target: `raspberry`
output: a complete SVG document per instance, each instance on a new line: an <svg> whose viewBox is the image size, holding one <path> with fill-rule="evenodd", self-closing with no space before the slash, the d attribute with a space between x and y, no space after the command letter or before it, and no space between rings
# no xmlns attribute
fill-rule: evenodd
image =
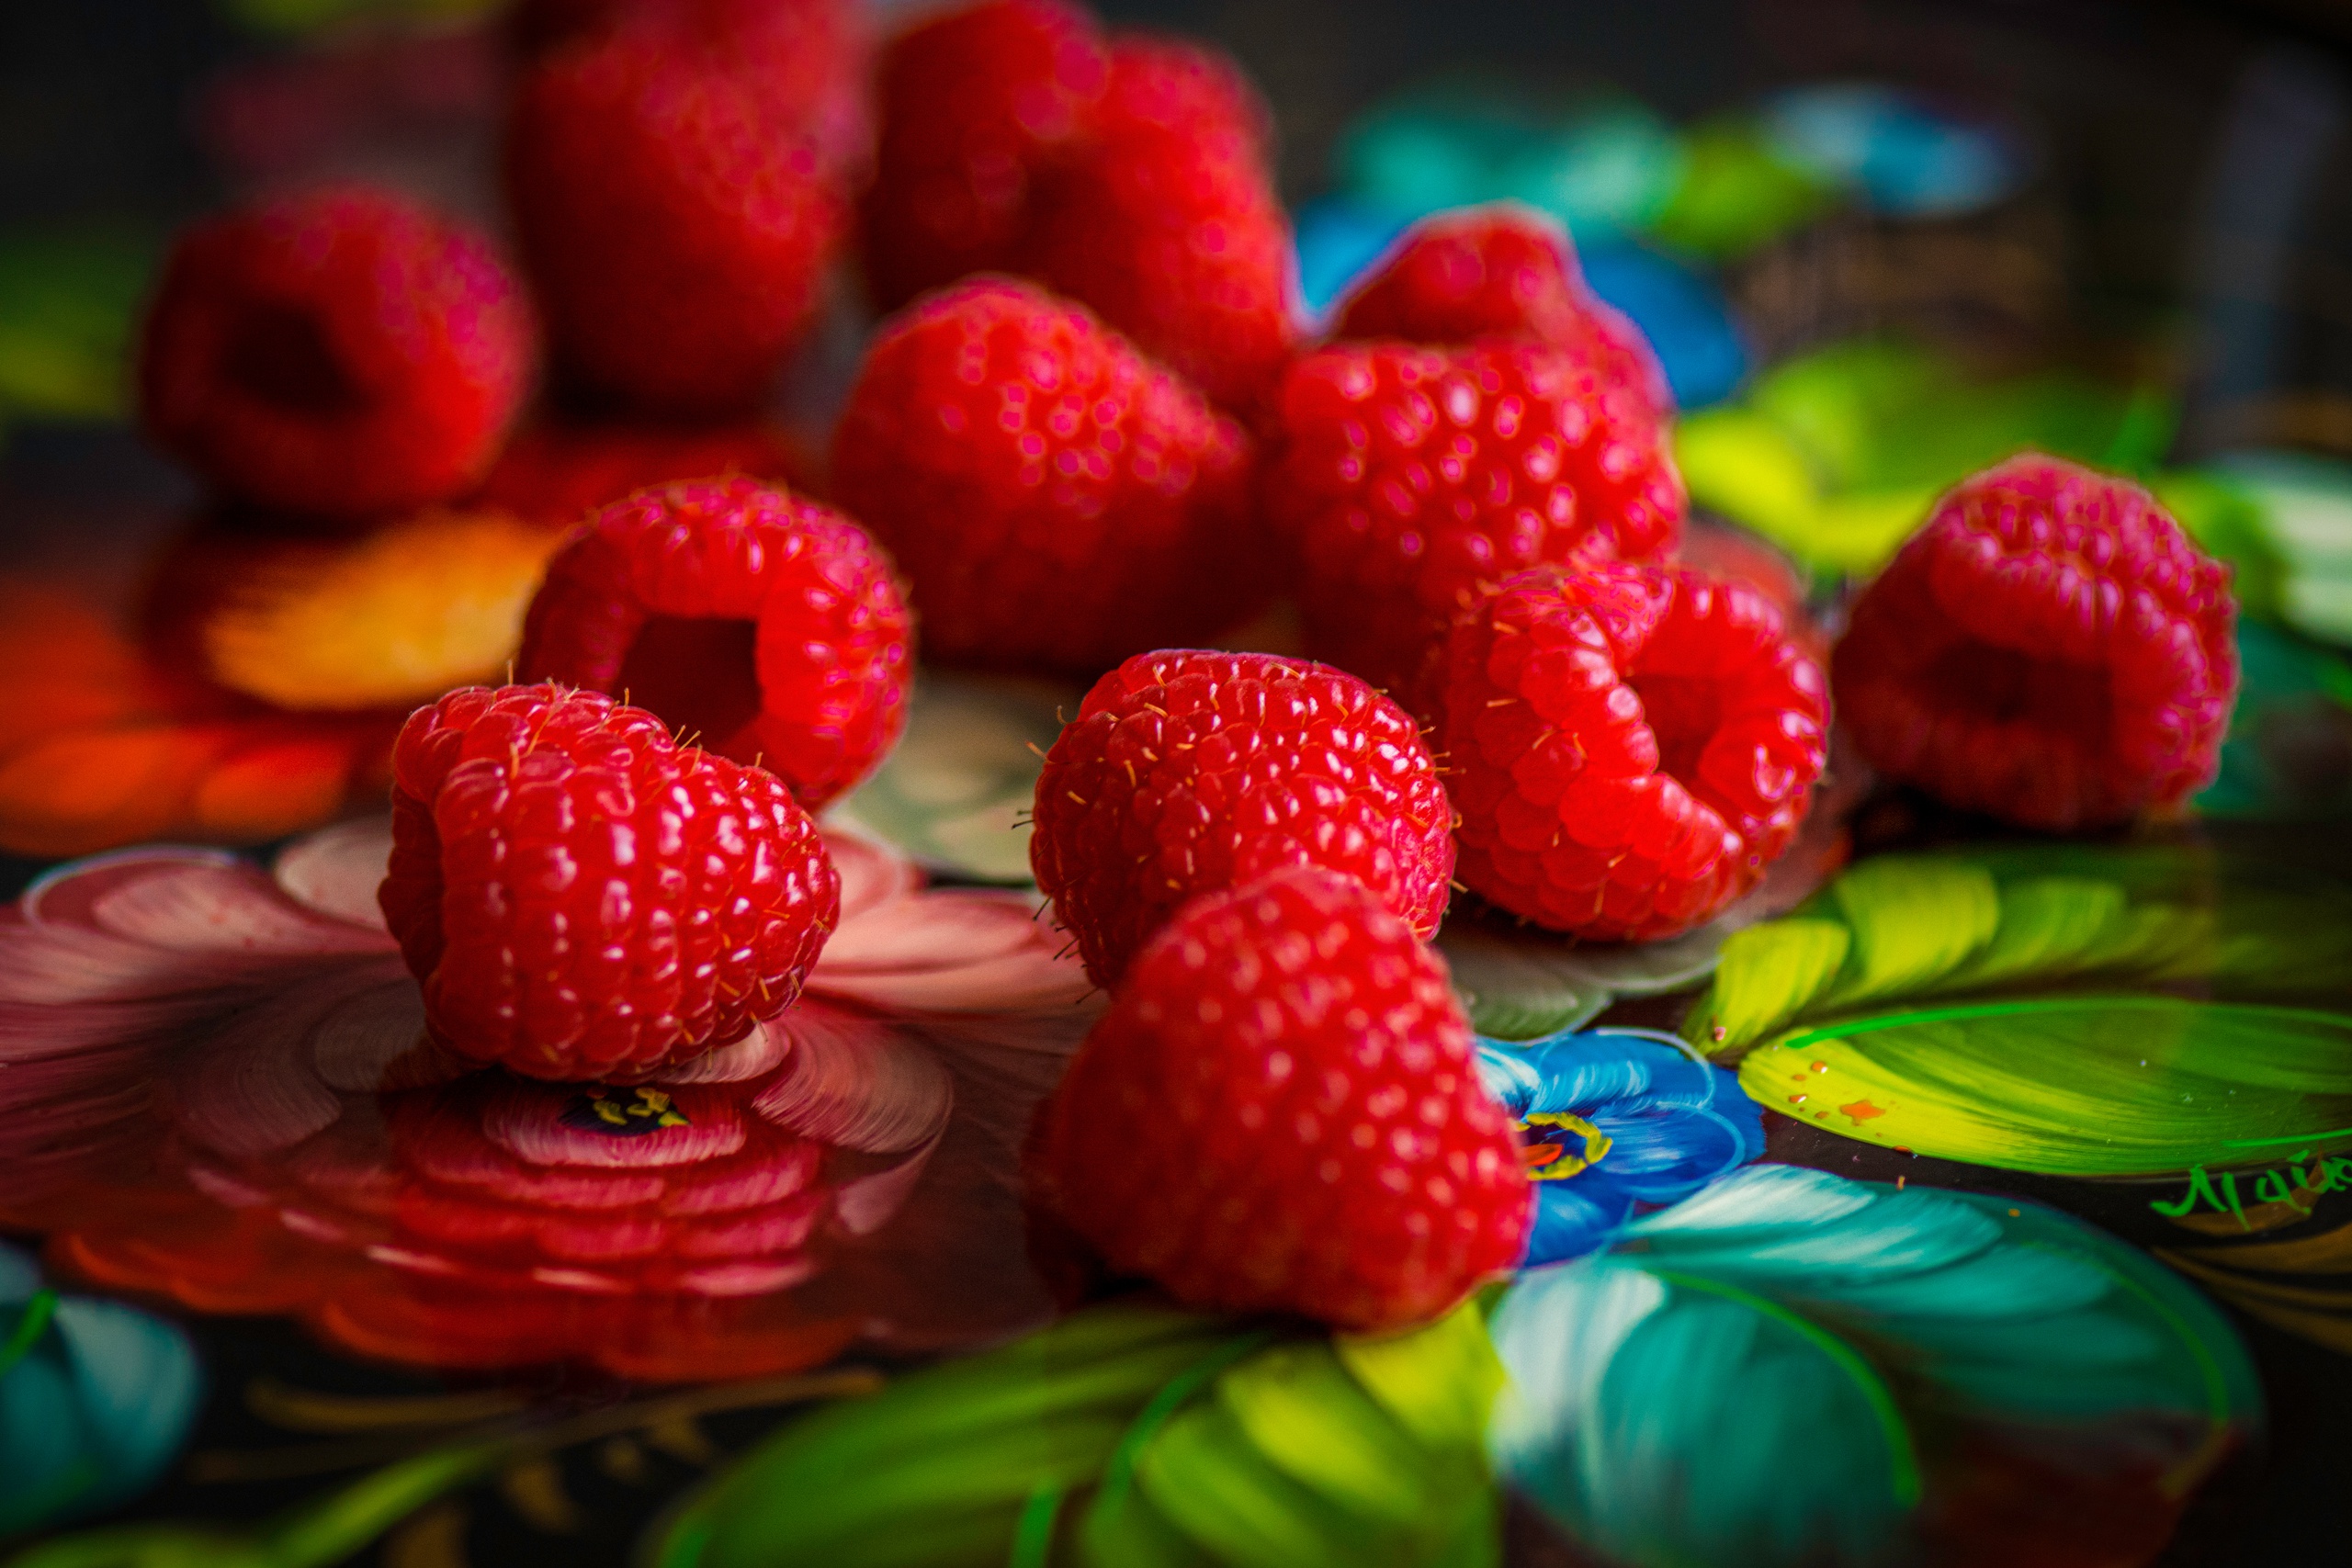
<svg viewBox="0 0 2352 1568"><path fill-rule="evenodd" d="M815 826L773 775L674 744L656 716L597 694L541 686L462 689L410 716L394 748L393 850L378 898L410 969L421 981L431 1034L460 1055L536 1077L632 1082L730 1041L790 1005L838 918L839 881Z"/></svg>
<svg viewBox="0 0 2352 1568"><path fill-rule="evenodd" d="M1443 739L1459 829L1461 880L1492 903L1547 928L1592 938L1642 940L1671 935L1702 921L1752 886L1793 837L1825 761L1828 707L1821 669L1785 631L1779 613L1757 589L1672 567L1611 564L1579 571L1546 565L1510 579L1453 629L1442 661Z"/></svg>
<svg viewBox="0 0 2352 1568"><path fill-rule="evenodd" d="M459 494L487 468L533 379L536 345L528 306L484 237L394 195L350 186L269 200L189 229L173 249L146 322L140 362L141 416L153 439L228 491L270 506L345 518L417 506Z"/></svg>
<svg viewBox="0 0 2352 1568"><path fill-rule="evenodd" d="M1094 674L1131 653L1166 644L1206 639L1244 619L1262 590L1249 551L1254 531L1248 437L1182 382L1077 306L1007 279L978 279L924 300L885 326L867 352L836 434L832 475L836 498L887 544L910 580L928 655L947 661Z"/></svg>
<svg viewBox="0 0 2352 1568"><path fill-rule="evenodd" d="M641 489L701 478L741 474L783 483L792 479L798 466L781 432L752 422L700 429L653 425L578 423L542 421L525 427L502 454L474 498L477 507L511 512L531 521L569 527L589 513Z"/></svg>
<svg viewBox="0 0 2352 1568"><path fill-rule="evenodd" d="M1288 864L1317 865L1353 876L1424 939L1434 934L1446 905L1453 859L1450 805L1412 718L1359 680L1329 667L1268 655L1170 649L1133 658L1098 681L1048 754L1036 790L1032 868L1098 984L1115 983L1138 946L1194 893L1230 887Z"/></svg>
<svg viewBox="0 0 2352 1568"><path fill-rule="evenodd" d="M1249 407L1269 391L1293 348L1293 255L1288 220L1275 194L1266 157L1268 113L1232 62L1210 51L1172 41L1129 38L1114 46L1109 86L1085 139L1038 174L1023 270L1087 305L1227 407Z"/></svg>
<svg viewBox="0 0 2352 1568"><path fill-rule="evenodd" d="M1464 344L1488 336L1532 337L1587 358L1608 383L1633 388L1661 417L1671 414L1675 403L1662 367L1638 326L1586 288L1566 230L1532 209L1507 204L1436 215L1415 226L1397 247L1353 289L1342 305L1334 336L1350 339L1394 339L1430 344Z"/></svg>
<svg viewBox="0 0 2352 1568"><path fill-rule="evenodd" d="M2212 779L2237 681L2229 569L2201 555L2145 491L2057 459L2030 453L1975 476L1953 490L1857 603L1831 662L1839 711L1863 755L1885 775L1916 784L1953 805L2052 831L2112 824L2177 803Z"/></svg>
<svg viewBox="0 0 2352 1568"><path fill-rule="evenodd" d="M1428 647L1486 585L1536 563L1615 558L1641 559L1670 553L1679 534L1686 501L1665 433L1637 395L1566 353L1532 343L1491 342L1449 351L1386 344L1333 345L1296 362L1283 381L1279 405L1283 446L1266 483L1265 510L1295 553L1308 651L1419 703L1410 687Z"/></svg>
<svg viewBox="0 0 2352 1568"><path fill-rule="evenodd" d="M1042 161L1082 133L1109 77L1109 57L1098 27L1082 10L1053 0L989 0L914 27L884 51L877 87L879 127L876 175L862 206L864 266L873 300L886 310L975 271L1012 269L1027 226L1030 183Z"/></svg>
<svg viewBox="0 0 2352 1568"><path fill-rule="evenodd" d="M770 111L761 85L672 42L659 28L625 27L560 50L521 73L512 107L505 151L505 176L526 265L536 286L559 365L590 389L627 405L660 414L721 415L759 403L814 314L821 274L840 223L836 199L822 179L816 147Z"/></svg>
<svg viewBox="0 0 2352 1568"><path fill-rule="evenodd" d="M745 77L769 106L838 160L853 156L865 134L862 91L866 45L854 0L525 0L507 14L509 36L524 59L537 59L564 45L620 29L660 30L673 45L698 52L705 63Z"/></svg>
<svg viewBox="0 0 2352 1568"><path fill-rule="evenodd" d="M1487 1277L1510 1269L1524 1249L1531 1203L1511 1122L1483 1088L1474 1063L1472 1035L1440 962L1377 897L1343 876L1303 866L1193 900L1139 955L1120 995L1085 1040L1040 1119L1032 1166L1039 1196L1118 1269L1155 1279L1184 1304L1223 1312L1287 1311L1357 1331L1397 1327L1440 1314Z"/></svg>
<svg viewBox="0 0 2352 1568"><path fill-rule="evenodd" d="M847 791L876 765L903 728L912 663L909 619L886 559L864 532L835 512L745 478L648 489L606 508L555 558L527 615L518 667L525 681L548 680L611 694L617 690L683 735L700 734L708 749L735 761L757 762L786 783L800 804L812 812Z"/></svg>

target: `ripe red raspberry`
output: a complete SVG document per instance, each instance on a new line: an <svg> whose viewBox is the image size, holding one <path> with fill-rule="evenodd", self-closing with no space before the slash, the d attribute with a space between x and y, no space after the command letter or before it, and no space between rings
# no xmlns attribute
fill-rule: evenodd
<svg viewBox="0 0 2352 1568"><path fill-rule="evenodd" d="M642 489L695 479L742 475L788 485L802 467L781 431L752 421L705 428L542 420L524 427L503 452L473 500L479 507L510 512L531 521L566 527L585 520L588 514Z"/></svg>
<svg viewBox="0 0 2352 1568"><path fill-rule="evenodd" d="M169 255L144 330L140 366L141 418L153 439L231 492L274 507L345 518L423 505L459 494L487 468L533 379L537 347L528 305L484 237L395 195L351 186L270 200L190 228Z"/></svg>
<svg viewBox="0 0 2352 1568"><path fill-rule="evenodd" d="M1099 680L1049 752L1035 792L1032 867L1098 984L1115 983L1140 944L1193 894L1233 886L1285 865L1312 864L1352 875L1424 939L1433 935L1445 910L1453 866L1452 810L1413 719L1356 678L1328 667L1270 655L1167 649L1131 659Z"/></svg>
<svg viewBox="0 0 2352 1568"><path fill-rule="evenodd" d="M1022 270L1085 304L1227 407L1245 408L1267 395L1294 345L1292 245L1288 220L1274 191L1266 152L1268 111L1231 61L1191 44L1128 38L1114 45L1109 88L1091 118L1091 133L1038 174Z"/></svg>
<svg viewBox="0 0 2352 1568"><path fill-rule="evenodd" d="M1461 881L1496 905L1550 929L1593 938L1643 940L1670 935L1701 922L1754 885L1795 833L1825 761L1828 712L1824 676L1758 590L1673 567L1612 564L1580 570L1544 566L1509 580L1453 629L1442 660L1442 733L1458 825Z"/></svg>
<svg viewBox="0 0 2352 1568"><path fill-rule="evenodd" d="M1430 344L1464 344L1487 336L1532 337L1586 357L1610 383L1634 388L1660 416L1670 415L1676 406L1662 367L1639 327L1586 287L1566 230L1533 209L1505 204L1440 214L1415 226L1394 251L1354 288L1343 303L1333 336L1348 339L1394 339Z"/></svg>
<svg viewBox="0 0 2352 1568"><path fill-rule="evenodd" d="M913 661L909 620L887 560L863 530L835 512L749 479L734 478L648 489L604 509L553 561L526 619L519 675L618 694L721 756L760 765L785 781L802 806L814 812L854 785L882 759L903 728Z"/></svg>
<svg viewBox="0 0 2352 1568"><path fill-rule="evenodd" d="M2200 554L2153 497L2137 487L2045 456L2025 455L1973 477L1954 489L1858 601L1831 663L1841 716L1865 757L1885 775L1916 784L1951 804L2052 831L2107 825L2177 804L2212 778L2237 680L2229 569Z"/></svg>
<svg viewBox="0 0 2352 1568"><path fill-rule="evenodd" d="M1185 1304L1222 1312L1286 1311L1357 1331L1399 1327L1440 1314L1487 1277L1509 1270L1523 1252L1531 1204L1511 1121L1480 1084L1471 1033L1440 962L1377 897L1341 874L1302 866L1193 901L1140 953L1118 998L1085 1040L1040 1119L1032 1167L1040 1198L1120 1270L1154 1279Z"/></svg>
<svg viewBox="0 0 2352 1568"><path fill-rule="evenodd" d="M818 143L831 164L854 157L867 135L863 94L866 39L855 0L524 0L507 14L508 33L519 56L531 61L569 43L619 28L661 30L674 45L697 52L707 63L745 76L770 107Z"/></svg>
<svg viewBox="0 0 2352 1568"><path fill-rule="evenodd" d="M1109 55L1099 28L1086 12L1057 0L988 0L925 21L888 43L883 53L877 88L879 127L876 173L862 207L864 268L877 307L893 310L917 294L978 271L1013 269L1027 226L1031 183L1042 161L1082 134L1109 77Z"/></svg>
<svg viewBox="0 0 2352 1568"><path fill-rule="evenodd" d="M589 389L649 412L697 416L730 413L758 404L810 321L841 216L814 145L770 108L760 83L677 45L657 28L621 28L560 49L522 73L514 91L505 148L505 178L526 266L538 295L558 363Z"/></svg>
<svg viewBox="0 0 2352 1568"><path fill-rule="evenodd" d="M833 494L888 546L909 579L928 655L948 662L1093 674L1140 649L1208 638L1244 619L1264 590L1253 559L1249 439L1192 389L1077 306L1007 279L978 279L926 299L887 324L869 348L835 435Z"/></svg>
<svg viewBox="0 0 2352 1568"><path fill-rule="evenodd" d="M466 1057L549 1079L631 1082L732 1040L792 1003L838 917L839 880L814 825L775 777L674 743L657 717L598 694L541 686L463 689L411 716L394 748L393 849L378 900L423 993L433 1036Z"/></svg>
<svg viewBox="0 0 2352 1568"><path fill-rule="evenodd" d="M1485 586L1538 562L1660 557L1671 552L1680 531L1686 498L1666 434L1637 394L1570 355L1533 343L1490 342L1449 351L1386 343L1331 346L1297 361L1283 381L1279 409L1283 445L1266 483L1266 513L1295 551L1308 651L1419 704L1410 687L1429 646Z"/></svg>

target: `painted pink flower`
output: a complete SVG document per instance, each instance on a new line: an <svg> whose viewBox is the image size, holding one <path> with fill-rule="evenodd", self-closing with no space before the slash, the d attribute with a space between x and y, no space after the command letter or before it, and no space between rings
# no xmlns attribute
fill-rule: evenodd
<svg viewBox="0 0 2352 1568"><path fill-rule="evenodd" d="M49 1233L51 1260L81 1278L215 1312L294 1313L339 1346L402 1361L481 1368L571 1360L649 1382L743 1375L815 1364L858 1342L925 1349L1002 1334L1043 1317L1049 1303L1023 1261L1013 1147L1033 1103L1090 1020L1087 982L1016 893L926 887L910 863L863 839L828 835L843 883L843 917L798 1006L735 1043L640 1087L543 1084L473 1068L424 1041L421 1000L374 906L389 832L371 821L332 829L292 845L269 872L218 852L151 848L75 863L42 880L0 919L0 1224Z"/></svg>

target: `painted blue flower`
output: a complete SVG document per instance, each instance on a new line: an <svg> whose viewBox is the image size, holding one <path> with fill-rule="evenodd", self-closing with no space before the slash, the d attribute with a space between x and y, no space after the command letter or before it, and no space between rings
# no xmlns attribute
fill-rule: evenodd
<svg viewBox="0 0 2352 1568"><path fill-rule="evenodd" d="M182 1331L144 1312L110 1302L59 1295L44 1287L29 1258L0 1245L0 1539L74 1515L86 1514L125 1500L151 1484L178 1451L198 1407L201 1383L195 1353Z"/></svg>
<svg viewBox="0 0 2352 1568"><path fill-rule="evenodd" d="M1736 1074L1703 1062L1674 1037L1646 1031L1605 1029L1563 1032L1520 1045L1481 1039L1477 1060L1487 1087L1521 1126L1537 1206L1524 1266L1531 1267L1583 1255L1602 1244L1641 1207L1676 1202L1764 1153L1760 1109L1739 1087Z"/></svg>

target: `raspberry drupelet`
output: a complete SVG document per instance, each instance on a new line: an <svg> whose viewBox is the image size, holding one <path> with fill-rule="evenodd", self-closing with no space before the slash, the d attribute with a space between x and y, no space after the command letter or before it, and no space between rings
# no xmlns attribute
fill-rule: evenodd
<svg viewBox="0 0 2352 1568"><path fill-rule="evenodd" d="M595 694L539 685L463 689L411 716L394 748L393 853L378 898L410 969L420 981L433 1037L463 1056L549 1080L631 1082L733 1040L791 1004L838 919L839 881L815 825L774 775L675 744L658 717Z"/></svg>
<svg viewBox="0 0 2352 1568"><path fill-rule="evenodd" d="M1458 811L1461 881L1493 904L1548 929L1600 939L1645 940L1671 935L1703 921L1756 883L1793 836L1825 762L1828 712L1825 680L1817 664L1786 632L1778 611L1754 588L1670 567L1615 564L1578 570L1544 566L1509 580L1451 632L1442 666L1442 748Z"/></svg>
<svg viewBox="0 0 2352 1568"><path fill-rule="evenodd" d="M528 304L486 238L399 195L352 185L269 199L194 226L180 237L167 259L143 329L139 367L141 419L153 440L234 496L286 511L345 520L415 507L459 495L489 468L535 377L537 338Z"/></svg>
<svg viewBox="0 0 2352 1568"><path fill-rule="evenodd" d="M1268 655L1167 649L1133 658L1098 682L1048 754L1035 795L1032 867L1098 984L1115 984L1136 949L1194 893L1232 886L1284 865L1313 864L1353 876L1423 939L1434 934L1446 905L1453 860L1451 807L1412 717L1354 677L1325 666Z"/></svg>
<svg viewBox="0 0 2352 1568"><path fill-rule="evenodd" d="M1113 1005L1089 1035L1040 1118L1031 1167L1039 1198L1122 1272L1151 1278L1187 1305L1221 1312L1288 1312L1355 1331L1395 1329L1442 1314L1483 1280L1510 1269L1524 1250L1531 1206L1512 1122L1482 1086L1473 1057L1474 1039L1441 962L1382 901L1349 877L1296 866L1190 903L1138 956Z"/></svg>
<svg viewBox="0 0 2352 1568"><path fill-rule="evenodd" d="M602 510L553 561L526 616L518 674L621 695L719 755L776 773L811 812L848 791L878 763L903 728L913 662L910 620L887 558L864 531L840 513L756 480L736 477L646 489Z"/></svg>
<svg viewBox="0 0 2352 1568"><path fill-rule="evenodd" d="M1241 622L1266 592L1250 506L1250 442L1192 388L1076 305L1011 279L979 278L928 298L885 324L868 350L834 439L833 496L885 543L907 576L928 656L948 663L1093 676L1133 652L1208 639Z"/></svg>
<svg viewBox="0 0 2352 1568"><path fill-rule="evenodd" d="M2058 831L2113 825L2177 805L2212 778L2238 676L2228 568L2202 555L2146 491L2061 460L2030 453L1994 468L1957 486L1857 602L1831 663L1841 717L1864 756L1879 770L1956 806Z"/></svg>
<svg viewBox="0 0 2352 1568"><path fill-rule="evenodd" d="M1666 433L1635 391L1601 375L1582 358L1537 343L1492 341L1448 351L1391 343L1334 345L1299 360L1284 378L1279 408L1281 438L1263 488L1267 515L1293 551L1309 651L1419 706L1411 687L1430 646L1486 586L1539 562L1667 557L1679 538L1687 502Z"/></svg>

